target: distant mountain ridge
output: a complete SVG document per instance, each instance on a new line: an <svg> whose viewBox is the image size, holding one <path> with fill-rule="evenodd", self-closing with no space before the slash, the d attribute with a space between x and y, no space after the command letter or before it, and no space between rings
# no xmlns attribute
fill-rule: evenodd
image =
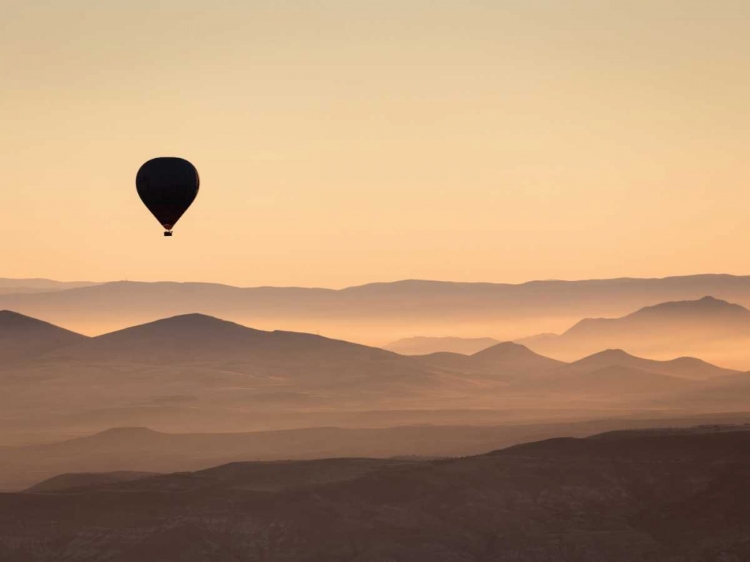
<svg viewBox="0 0 750 562"><path fill-rule="evenodd" d="M511 342L501 342L470 355L446 352L440 352L419 356L412 356L418 361L436 368L469 373L480 373L497 379L520 378L546 372L565 363L540 355L522 345Z"/></svg>
<svg viewBox="0 0 750 562"><path fill-rule="evenodd" d="M84 281L64 282L47 279L37 278L22 278L18 279L10 278L0 278L0 295L5 294L23 294L47 292L51 292L96 285L97 283Z"/></svg>
<svg viewBox="0 0 750 562"><path fill-rule="evenodd" d="M684 328L686 322L698 322L697 328L703 330L709 325L711 330L721 329L734 332L738 329L750 332L750 311L742 306L724 301L710 296L706 296L698 300L692 301L682 301L661 303L653 306L645 307L621 318L609 319L595 319L589 318L582 320L564 333L561 337L572 337L581 334L585 335L593 333L600 334L608 330L612 331L625 329L650 330L660 329L663 322L680 322Z"/></svg>
<svg viewBox="0 0 750 562"><path fill-rule="evenodd" d="M387 283L376 283L337 290L320 288L278 287L243 288L211 283L171 283L114 282L41 294L0 295L0 307L39 317L87 334L98 334L170 316L198 311L265 329L277 328L314 333L318 331L344 339L379 344L428 330L463 337L491 336L501 341L518 338L522 333L558 332L585 317L620 316L641 308L669 301L698 299L706 295L750 306L750 278L725 275L697 275L659 279L620 279L577 281L535 281L519 284L467 283L409 280Z"/></svg>
<svg viewBox="0 0 750 562"><path fill-rule="evenodd" d="M406 338L398 340L384 346L385 349L405 355L424 355L441 352L459 353L469 355L500 343L498 340L491 338L470 338L448 337L437 337L415 336L417 337Z"/></svg>
<svg viewBox="0 0 750 562"><path fill-rule="evenodd" d="M565 369L571 371L586 370L592 367L605 367L614 365L635 368L655 373L695 380L705 380L738 374L735 370L722 368L693 357L682 357L665 361L661 361L645 359L631 355L620 349L609 349L583 358L568 365Z"/></svg>
<svg viewBox="0 0 750 562"><path fill-rule="evenodd" d="M620 348L639 355L678 355L687 354L704 355L714 342L724 342L740 350L750 342L750 311L742 306L709 296L697 300L667 302L642 308L619 318L588 318L581 320L560 335L540 336L516 340L539 352L562 359L568 359L610 348ZM706 355L715 360L716 355Z"/></svg>

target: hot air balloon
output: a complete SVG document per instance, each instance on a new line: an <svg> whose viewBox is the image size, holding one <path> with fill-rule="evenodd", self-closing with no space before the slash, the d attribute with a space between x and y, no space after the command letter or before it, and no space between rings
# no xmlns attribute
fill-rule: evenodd
<svg viewBox="0 0 750 562"><path fill-rule="evenodd" d="M161 157L150 160L141 166L136 177L136 185L138 194L145 205L165 229L164 236L172 236L172 229L180 218L190 206L198 194L200 181L197 170L189 161L175 157Z"/></svg>

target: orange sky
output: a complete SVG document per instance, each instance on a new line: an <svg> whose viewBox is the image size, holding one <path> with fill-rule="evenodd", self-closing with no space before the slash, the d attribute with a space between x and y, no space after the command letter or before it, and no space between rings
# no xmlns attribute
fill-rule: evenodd
<svg viewBox="0 0 750 562"><path fill-rule="evenodd" d="M139 0L0 0L0 160L3 180L0 195L1 276L76 279L204 280L244 285L346 285L403 278L499 281L750 271L750 40L750 4L745 0L630 0L626 2L539 0L317 0L165 0L158 2ZM168 240L137 198L133 181L140 163L156 155L181 155L196 164L203 182L198 198Z"/></svg>

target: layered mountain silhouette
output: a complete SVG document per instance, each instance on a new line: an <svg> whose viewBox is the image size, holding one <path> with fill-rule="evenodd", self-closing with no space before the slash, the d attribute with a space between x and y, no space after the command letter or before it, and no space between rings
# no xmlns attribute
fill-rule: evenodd
<svg viewBox="0 0 750 562"><path fill-rule="evenodd" d="M16 334L5 350L16 359L0 366L0 442L25 443L23 435L76 435L118 426L145 425L169 431L202 431L215 432L321 426L325 424L392 426L409 423L498 423L516 420L589 419L611 409L618 412L653 411L680 413L738 410L742 407L741 395L728 390L746 385L744 375L688 357L664 362L641 359L620 351L609 351L569 364L536 353L525 346L506 341L471 355L443 353L407 357L386 350L305 333L257 330L202 314L180 315L90 338L12 313L6 313L9 334ZM704 409L698 391L711 388L711 410Z"/></svg>
<svg viewBox="0 0 750 562"><path fill-rule="evenodd" d="M750 555L750 495L746 480L750 470L750 432L741 428L706 427L687 430L616 432L580 439L564 438L524 444L480 456L431 461L323 460L307 463L236 463L194 473L165 475L64 490L0 495L0 557L4 560L50 560L63 551L67 560L92 560L92 552L106 553L108 560L264 559L289 561L336 560L403 560L432 562L517 560L523 562L559 560L627 562L673 560L746 560Z"/></svg>
<svg viewBox="0 0 750 562"><path fill-rule="evenodd" d="M746 556L750 514L747 510L748 434L740 428L673 429L697 423L747 422L746 405L750 376L688 356L661 360L638 357L626 346L605 345L571 363L545 355L533 347L506 341L470 354L447 352L405 356L391 351L302 332L259 330L204 314L179 314L90 338L14 312L0 312L0 444L47 441L37 445L0 446L0 490L27 490L0 494L0 560L9 560L94 559L101 552L110 560L158 559L377 560L522 560L681 560L698 551L708 559L742 560ZM652 340L725 342L742 334L750 311L715 298L655 305L614 321L585 320L554 341L586 342L648 335ZM611 433L577 440L601 431L653 427L668 424L673 430ZM528 441L562 436L569 438L528 444L480 456L469 456ZM25 296L49 298L77 291L109 291L104 286ZM388 304L389 286L365 289Z"/></svg>
<svg viewBox="0 0 750 562"><path fill-rule="evenodd" d="M685 331L706 337L717 337L725 334L746 333L750 332L750 311L739 305L707 296L699 300L662 303L651 307L646 307L624 317L615 319L585 319L578 323L562 335L567 338L586 337L610 337L631 336L637 331L642 333L645 337L663 334L663 329Z"/></svg>
<svg viewBox="0 0 750 562"><path fill-rule="evenodd" d="M584 372L589 371L593 368L600 368L614 366L631 368L673 377L695 380L706 380L738 374L735 370L722 368L692 357L682 357L665 361L650 360L634 356L620 349L610 349L585 357L566 366L565 370L571 372Z"/></svg>
<svg viewBox="0 0 750 562"><path fill-rule="evenodd" d="M453 370L458 372L469 373L479 373L492 375L499 380L504 379L514 379L542 373L564 364L564 363L538 354L532 351L525 346L511 342L503 342L470 355L442 352L414 357L419 361L427 365L449 371Z"/></svg>
<svg viewBox="0 0 750 562"><path fill-rule="evenodd" d="M424 355L443 352L456 353L470 355L496 345L500 342L492 338L469 338L447 337L429 337L420 336L397 340L383 347L386 349L404 355Z"/></svg>
<svg viewBox="0 0 750 562"><path fill-rule="evenodd" d="M401 359L399 355L380 349L310 334L279 331L272 332L257 330L202 314L187 314L161 320L88 339L80 345L59 351L51 357L70 359L126 360L153 364L197 363L214 361L230 363L247 359L258 360L283 360L290 363L299 362L306 369L314 370L319 362L328 360L336 362L359 361L388 362Z"/></svg>
<svg viewBox="0 0 750 562"><path fill-rule="evenodd" d="M469 392L470 383L433 370L412 359L388 351L304 333L260 331L200 314L191 314L161 320L92 338L77 336L71 345L55 347L6 369L7 387L0 404L17 411L12 420L37 412L27 421L35 425L78 425L87 428L137 423L162 424L167 420L170 427L216 428L216 422L226 429L239 419L257 419L312 410L389 409L400 403L419 402L428 394Z"/></svg>
<svg viewBox="0 0 750 562"><path fill-rule="evenodd" d="M91 286L96 285L96 283L90 282L62 282L53 280L36 278L24 279L0 278L0 295L5 294L22 294L52 292L75 288Z"/></svg>
<svg viewBox="0 0 750 562"><path fill-rule="evenodd" d="M77 487L134 478L142 474L192 471L237 461L262 461L356 457L423 459L473 455L524 442L561 436L583 437L606 431L666 426L678 428L706 424L741 424L750 422L750 414L729 413L673 418L653 418L633 416L573 422L553 422L458 425L423 424L376 428L315 427L272 431L213 433L168 433L141 427L112 428L95 434L51 443L0 448L4 462L0 464L0 491L17 491L41 484L47 490Z"/></svg>
<svg viewBox="0 0 750 562"><path fill-rule="evenodd" d="M486 366L495 366L512 365L516 369L529 371L534 370L544 370L560 364L560 362L540 355L532 351L525 346L510 342L504 342L478 352L472 355L472 359L479 364Z"/></svg>
<svg viewBox="0 0 750 562"><path fill-rule="evenodd" d="M685 358L672 361L653 361L632 356L620 350L608 350L569 364L543 357L518 344L506 343L476 354L472 359L481 361L485 365L493 365L493 360L504 350L513 358L514 369L508 372L520 372L523 376L511 378L510 390L521 392L535 392L539 395L571 395L585 397L598 396L602 397L663 394L683 390L691 386L688 380L701 381L716 377L728 377L738 372L727 369L723 369L692 358Z"/></svg>
<svg viewBox="0 0 750 562"><path fill-rule="evenodd" d="M661 357L692 354L719 360L724 356L726 363L744 362L748 355L743 352L744 346L750 339L750 311L741 306L711 297L704 297L694 301L667 302L644 308L620 318L589 318L582 320L562 334L518 340L539 352L563 359L567 359L608 348L622 348L632 353Z"/></svg>
<svg viewBox="0 0 750 562"><path fill-rule="evenodd" d="M59 492L65 490L87 489L147 478L156 474L149 472L115 471L116 472L94 473L71 473L58 475L37 484L29 488L27 492Z"/></svg>
<svg viewBox="0 0 750 562"><path fill-rule="evenodd" d="M697 275L659 279L622 279L575 281L536 281L522 284L458 283L413 280L372 284L338 290L311 288L283 288L271 287L241 288L216 284L115 282L41 294L0 294L0 307L43 318L77 331L93 335L163 318L197 311L264 329L284 329L312 333L321 332L328 336L378 345L415 334L441 333L461 337L493 337L502 341L542 332L558 333L584 317L618 317L643 307L669 301L693 300L708 295L750 307L750 278L725 275Z"/></svg>

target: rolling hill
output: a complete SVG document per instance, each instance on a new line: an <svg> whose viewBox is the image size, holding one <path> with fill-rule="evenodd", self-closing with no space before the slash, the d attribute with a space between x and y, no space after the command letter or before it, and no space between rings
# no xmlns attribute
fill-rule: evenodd
<svg viewBox="0 0 750 562"><path fill-rule="evenodd" d="M193 314L170 318L92 338L76 338L71 345L50 350L15 365L0 367L4 382L0 396L0 418L3 429L65 427L87 430L123 425L152 425L174 429L257 428L258 421L289 427L283 418L313 411L348 411L403 408L417 403L426 406L425 398L444 400L474 392L471 380L431 369L413 359L384 350L303 333L259 331L204 315Z"/></svg>
<svg viewBox="0 0 750 562"><path fill-rule="evenodd" d="M129 360L152 364L162 364L214 362L221 363L248 360L296 362L314 370L321 361L329 360L333 362L360 361L386 362L401 361L406 364L399 355L380 349L304 333L277 331L269 332L250 328L202 314L186 314L132 327L88 339L77 346L71 346L47 356L54 359L102 360L115 361Z"/></svg>
<svg viewBox="0 0 750 562"><path fill-rule="evenodd" d="M93 483L96 478L111 480L134 474L194 471L225 463L240 461L270 461L351 457L410 458L458 457L478 454L527 441L557 437L584 437L605 431L659 427L689 427L698 424L741 424L750 422L750 413L735 413L662 418L637 416L613 417L611 411L608 418L572 422L563 420L531 423L506 422L502 424L476 423L472 425L442 425L435 423L375 428L316 427L271 431L216 433L167 433L142 427L114 428L91 435L46 444L0 448L4 461L0 466L0 490L21 490L63 474L72 475L55 479L48 485L56 488L77 486L87 479ZM93 473L110 475L88 477Z"/></svg>
<svg viewBox="0 0 750 562"><path fill-rule="evenodd" d="M593 368L616 366L632 368L668 376L694 380L708 380L740 374L739 371L718 367L696 358L688 357L682 357L665 361L645 359L631 355L620 349L608 349L594 354L569 364L562 370L570 372L582 372L589 371Z"/></svg>
<svg viewBox="0 0 750 562"><path fill-rule="evenodd" d="M504 342L469 356L447 353L405 357L385 350L304 333L256 330L199 313L168 318L91 338L70 333L32 319L11 315L12 320L42 328L40 347L49 333L65 336L70 345L46 344L37 352L0 367L0 439L6 443L22 443L26 434L39 438L90 433L120 426L147 426L171 432L217 432L314 427L327 424L361 427L368 422L378 427L417 423L496 423L527 420L580 419L587 415L597 417L608 408L618 413L650 411L673 414L738 410L744 407L739 394L723 391L724 379L733 379L738 374L691 358L662 362L645 360L612 350L570 365L542 356L519 344ZM713 378L711 409L704 409L691 391L701 388ZM37 345L30 333L21 340L27 345Z"/></svg>
<svg viewBox="0 0 750 562"><path fill-rule="evenodd" d="M517 372L526 372L535 373L545 371L562 364L562 362L542 356L532 351L528 347L511 342L504 342L478 352L471 356L473 362L486 368L498 369L509 368Z"/></svg>
<svg viewBox="0 0 750 562"><path fill-rule="evenodd" d="M413 356L417 360L426 365L449 372L453 371L461 373L489 375L496 380L509 380L528 377L535 378L535 376L560 366L565 363L538 354L532 351L525 346L511 342L503 342L470 355L445 352L441 352L420 356Z"/></svg>
<svg viewBox="0 0 750 562"><path fill-rule="evenodd" d="M58 475L43 481L31 487L25 491L32 492L56 492L80 489L87 489L147 478L155 475L155 473L147 472L115 471L117 472L93 473L71 473Z"/></svg>
<svg viewBox="0 0 750 562"><path fill-rule="evenodd" d="M42 321L3 309L0 313L0 362L7 364L11 362L37 357L53 350L69 346L86 341L87 337Z"/></svg>
<svg viewBox="0 0 750 562"><path fill-rule="evenodd" d="M750 311L741 306L711 297L705 297L698 300L690 301L667 302L643 308L620 318L587 318L580 321L559 336L553 335L517 340L540 353L566 360L597 352L603 349L620 348L634 354L648 356L660 359L684 355L696 356L740 368L750 363L750 355L746 351L746 346L750 339Z"/></svg>
<svg viewBox="0 0 750 562"><path fill-rule="evenodd" d="M652 336L664 337L665 333L679 334L686 332L706 338L720 337L724 335L745 334L750 333L750 311L739 305L707 296L698 300L661 303L657 305L643 308L622 318L610 319L584 319L572 327L561 336L564 340L585 337L608 338L631 338L635 336L648 337Z"/></svg>
<svg viewBox="0 0 750 562"><path fill-rule="evenodd" d="M48 560L64 551L66 560L160 560L165 562L190 559L295 561L406 560L418 562L574 560L578 562L640 562L748 559L750 527L750 432L741 428L710 428L683 430L617 432L580 439L565 438L525 444L479 456L413 463L357 460L278 465L235 464L192 474L160 476L80 490L0 495L0 557L7 562Z"/></svg>

